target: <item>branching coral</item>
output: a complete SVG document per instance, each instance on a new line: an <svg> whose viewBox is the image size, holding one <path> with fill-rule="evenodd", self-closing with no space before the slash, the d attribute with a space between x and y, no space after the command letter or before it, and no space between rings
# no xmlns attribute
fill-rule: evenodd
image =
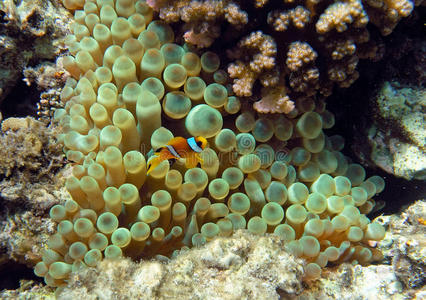
<svg viewBox="0 0 426 300"><path fill-rule="evenodd" d="M389 35L393 30L400 20L401 18L406 17L410 15L414 7L414 5L418 6L422 4L422 0L418 1L414 1L404 0L369 0L365 2L367 3L366 8L369 18L373 24L379 28L383 35Z"/></svg>
<svg viewBox="0 0 426 300"><path fill-rule="evenodd" d="M294 26L295 28L300 29L304 28L306 24L310 22L310 11L302 6L298 6L294 8L286 11L272 11L268 14L268 18L267 20L268 24L272 26L276 31L284 31L288 29L290 25Z"/></svg>
<svg viewBox="0 0 426 300"><path fill-rule="evenodd" d="M348 24L352 25L356 28L361 28L366 26L368 22L368 18L366 13L363 8L362 4L360 0L353 0L345 2L337 2L329 6L323 13L319 18L315 25L316 27L316 31L320 34L324 34L333 30L335 30L338 32L345 32L348 28Z"/></svg>
<svg viewBox="0 0 426 300"><path fill-rule="evenodd" d="M252 87L256 79L261 76L268 80L263 80L264 87L278 83L276 76L267 76L274 73L270 72L275 65L276 45L271 37L262 33L261 31L257 31L240 41L238 45L238 49L229 54L238 61L229 65L228 72L231 78L234 78L233 91L239 96L252 96ZM248 57L251 61L245 63L241 60L247 61Z"/></svg>
<svg viewBox="0 0 426 300"><path fill-rule="evenodd" d="M300 42L294 42L289 46L289 50L287 56L286 64L289 69L294 72L299 70L303 66L314 61L317 57L317 53L311 48L309 44Z"/></svg>
<svg viewBox="0 0 426 300"><path fill-rule="evenodd" d="M200 47L208 47L212 44L214 40L220 36L220 26L217 26L218 21L225 20L229 23L235 26L240 26L246 24L248 20L247 13L241 10L238 4L228 0L201 1L187 0L181 1L159 0L148 0L147 3L150 7L159 12L159 17L167 22L176 22L181 20L189 24L189 28L185 28L185 32L184 37L185 41Z"/></svg>
<svg viewBox="0 0 426 300"><path fill-rule="evenodd" d="M263 95L262 95L261 99L253 104L253 108L260 113L284 113L289 114L294 108L294 102L290 100L290 99L286 93L284 87L275 87L273 88L266 88L262 90Z"/></svg>
<svg viewBox="0 0 426 300"><path fill-rule="evenodd" d="M231 61L227 71L234 80L233 85L234 93L238 96L258 98L262 96L253 88L257 81L264 87L274 87L280 82L287 82L290 86L285 90L292 101L300 97L324 98L331 94L334 86L348 87L358 78L357 65L359 59L379 60L383 54L383 46L375 36L371 41L366 26L370 20L384 35L388 35L402 18L410 15L414 6L410 0L392 0L388 1L376 0L344 0L331 3L310 0L294 3L294 1L277 1L273 2L256 0L257 1L232 1L247 11L247 22L238 22L238 27L233 31L227 27L226 44L232 44L229 40L241 38L237 49L227 49L228 57ZM288 67L287 58L275 53L286 53L288 49L302 44L312 49L317 58L307 68L294 70ZM190 17L180 18L186 23L184 27L190 27L203 22L210 22L210 28L217 28L221 23L220 19L215 20L214 24L209 16L199 17L203 14L194 14L193 18L197 18L195 24ZM190 32L186 41L199 46L209 45L214 37L210 35L207 43L203 35L196 35ZM253 30L251 24L258 26L268 26L276 32L261 33L255 31L248 35L241 37L241 25L245 24L244 29ZM163 8L155 7L156 11L171 10L172 7L187 6L188 0L163 3ZM273 55L263 53L259 46L253 39L275 45ZM256 104L255 109L260 112L275 111L263 106ZM160 13L160 17L168 22L176 22L178 18L173 18ZM194 4L201 5L199 1L190 1ZM420 5L420 1L415 5Z"/></svg>

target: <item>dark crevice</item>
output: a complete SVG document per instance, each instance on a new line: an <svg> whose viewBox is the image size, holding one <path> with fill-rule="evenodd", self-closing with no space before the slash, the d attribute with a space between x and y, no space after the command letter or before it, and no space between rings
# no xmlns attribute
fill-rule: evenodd
<svg viewBox="0 0 426 300"><path fill-rule="evenodd" d="M8 20L6 18L6 13L4 11L0 10L0 24L4 24L8 22Z"/></svg>
<svg viewBox="0 0 426 300"><path fill-rule="evenodd" d="M400 212L403 208L426 195L426 187L423 181L415 180L407 180L396 177L371 164L365 165L370 161L368 156L365 161L361 161L355 153L359 153L359 149L368 147L366 140L367 129L377 118L373 100L384 81L396 80L401 83L421 86L423 82L418 82L418 75L414 68L415 64L414 55L415 47L406 43L422 40L424 31L422 21L426 8L417 8L414 14L400 23L391 35L382 38L385 45L385 55L381 61L375 62L360 60L357 68L360 74L359 79L347 89L336 88L331 96L327 100L327 109L334 113L336 122L334 127L326 131L327 135L339 134L345 138L345 148L342 152L355 162L363 165L367 173L367 177L374 175L381 175L386 181L385 191L373 198L377 201L384 201L386 206L368 217L373 217L383 214L391 214ZM390 123L394 135L399 133L395 125ZM401 140L407 140L403 135ZM390 126L384 129L389 130Z"/></svg>
<svg viewBox="0 0 426 300"><path fill-rule="evenodd" d="M40 91L38 91L35 84L31 86L26 85L26 83L19 79L16 84L6 98L2 102L0 106L0 110L3 115L3 119L10 117L22 117L31 116L36 117L37 108L36 104L40 98Z"/></svg>
<svg viewBox="0 0 426 300"><path fill-rule="evenodd" d="M25 265L10 261L0 266L0 290L12 290L20 288L20 280L32 280L36 282L43 282L42 278L38 277L34 274L33 269Z"/></svg>

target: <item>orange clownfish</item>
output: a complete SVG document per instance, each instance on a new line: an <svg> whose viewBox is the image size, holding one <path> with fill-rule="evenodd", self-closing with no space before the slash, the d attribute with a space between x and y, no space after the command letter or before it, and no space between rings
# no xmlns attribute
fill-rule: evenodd
<svg viewBox="0 0 426 300"><path fill-rule="evenodd" d="M166 146L157 149L153 154L155 157L150 160L147 167L147 175L158 166L162 161L167 160L171 164L178 159L186 159L185 164L187 168L194 168L198 163L202 163L202 160L199 154L201 152L207 147L207 141L204 137L198 136L186 139L182 137L177 137L173 138L168 142Z"/></svg>

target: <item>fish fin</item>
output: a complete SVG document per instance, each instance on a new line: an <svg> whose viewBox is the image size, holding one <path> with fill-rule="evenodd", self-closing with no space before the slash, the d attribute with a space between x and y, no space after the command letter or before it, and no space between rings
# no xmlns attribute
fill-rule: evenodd
<svg viewBox="0 0 426 300"><path fill-rule="evenodd" d="M146 175L150 175L149 174L153 169L152 165L150 164L149 163L147 167L147 171Z"/></svg>
<svg viewBox="0 0 426 300"><path fill-rule="evenodd" d="M160 158L160 164L163 160L167 160L176 158L169 150L167 147L162 147L158 149L157 149L155 153L152 155L154 155L159 158Z"/></svg>
<svg viewBox="0 0 426 300"><path fill-rule="evenodd" d="M190 154L192 155L188 155L185 160L185 164L186 168L190 169L196 167L196 166L198 163L198 161L195 154Z"/></svg>
<svg viewBox="0 0 426 300"><path fill-rule="evenodd" d="M199 153L196 153L196 157L198 161L200 164L204 164L204 160L203 159Z"/></svg>
<svg viewBox="0 0 426 300"><path fill-rule="evenodd" d="M148 162L147 167L147 175L157 167L164 159L163 160L160 156L156 155L155 157Z"/></svg>
<svg viewBox="0 0 426 300"><path fill-rule="evenodd" d="M171 146L180 145L185 145L186 143L186 139L182 137L175 137L168 141L167 145L173 145Z"/></svg>

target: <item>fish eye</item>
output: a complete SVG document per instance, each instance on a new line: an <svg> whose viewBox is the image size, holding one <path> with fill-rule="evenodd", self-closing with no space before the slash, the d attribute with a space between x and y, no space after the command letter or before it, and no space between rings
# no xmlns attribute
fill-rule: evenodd
<svg viewBox="0 0 426 300"><path fill-rule="evenodd" d="M200 141L196 142L196 143L200 148L202 146L202 142Z"/></svg>

